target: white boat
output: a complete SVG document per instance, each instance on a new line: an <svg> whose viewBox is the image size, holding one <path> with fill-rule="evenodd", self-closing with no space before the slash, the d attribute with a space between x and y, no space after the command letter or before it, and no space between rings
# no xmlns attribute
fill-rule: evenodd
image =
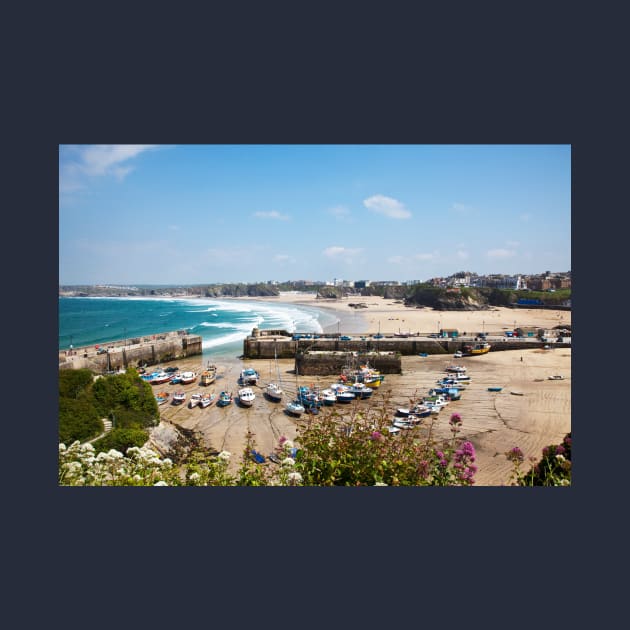
<svg viewBox="0 0 630 630"><path fill-rule="evenodd" d="M454 353L454 358L461 358L463 357L463 353L459 350Z"/></svg>
<svg viewBox="0 0 630 630"><path fill-rule="evenodd" d="M467 369L465 366L455 365L448 365L445 369L446 373L447 372L466 373Z"/></svg>
<svg viewBox="0 0 630 630"><path fill-rule="evenodd" d="M283 391L279 384L275 383L269 383L267 386L265 391L268 397L277 402L281 401L283 395Z"/></svg>
<svg viewBox="0 0 630 630"><path fill-rule="evenodd" d="M388 432L392 435L396 435L400 433L400 428L394 426L390 426L389 428L388 426Z"/></svg>
<svg viewBox="0 0 630 630"><path fill-rule="evenodd" d="M216 394L212 393L206 393L201 396L201 398L198 405L202 407L203 408L205 408L209 406L214 402L216 398Z"/></svg>
<svg viewBox="0 0 630 630"><path fill-rule="evenodd" d="M329 406L334 404L337 400L335 391L331 388L327 388L319 391L319 396L322 400L323 404Z"/></svg>
<svg viewBox="0 0 630 630"><path fill-rule="evenodd" d="M184 371L186 372L181 372L180 376L180 380L181 384L188 384L194 382L196 378L196 376L195 372L189 371Z"/></svg>
<svg viewBox="0 0 630 630"><path fill-rule="evenodd" d="M160 392L155 395L155 398L158 405L160 405L164 404L168 401L169 397L169 393L167 392Z"/></svg>
<svg viewBox="0 0 630 630"><path fill-rule="evenodd" d="M393 421L392 426L396 427L396 428L409 430L417 426L417 423L411 421L407 419L398 418Z"/></svg>
<svg viewBox="0 0 630 630"><path fill-rule="evenodd" d="M240 380L242 385L257 385L259 379L259 375L257 371L252 368L245 368L241 370L240 376Z"/></svg>
<svg viewBox="0 0 630 630"><path fill-rule="evenodd" d="M268 383L266 389L266 393L269 398L275 402L280 402L283 396L283 392L280 371L277 358L276 342L274 340L274 359L276 375L276 381ZM271 377L271 370L270 372L270 379Z"/></svg>
<svg viewBox="0 0 630 630"><path fill-rule="evenodd" d="M183 391L178 391L173 394L172 399L172 404L181 404L185 402L186 396L185 392Z"/></svg>
<svg viewBox="0 0 630 630"><path fill-rule="evenodd" d="M191 395L189 402L189 408L192 408L200 404L202 394L197 392Z"/></svg>
<svg viewBox="0 0 630 630"><path fill-rule="evenodd" d="M548 380L563 380L564 378L564 376L560 375L551 375L553 376L548 376Z"/></svg>
<svg viewBox="0 0 630 630"><path fill-rule="evenodd" d="M288 403L285 408L287 412L293 415L300 416L306 411L304 407L299 401L295 400Z"/></svg>
<svg viewBox="0 0 630 630"><path fill-rule="evenodd" d="M238 395L239 401L243 406L250 407L252 406L255 399L255 395L252 389L248 387L246 387L238 390Z"/></svg>

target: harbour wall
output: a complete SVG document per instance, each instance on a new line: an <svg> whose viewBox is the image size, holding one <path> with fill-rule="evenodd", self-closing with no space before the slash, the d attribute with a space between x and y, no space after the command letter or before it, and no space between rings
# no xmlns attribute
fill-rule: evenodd
<svg viewBox="0 0 630 630"><path fill-rule="evenodd" d="M360 337L349 334L347 336L358 337L348 341L340 340L337 334L321 335L317 338L294 340L290 334L285 331L258 331L254 329L253 334L244 340L243 353L244 358L253 359L294 358L300 352L380 352L397 353L401 355L436 354L448 355L462 349L464 345L474 342L474 337L444 338L410 337L384 337L376 340L371 336ZM535 348L543 348L547 343L535 338L507 338L498 340L490 339L491 351L512 350ZM552 347L571 347L571 343L553 342Z"/></svg>
<svg viewBox="0 0 630 630"><path fill-rule="evenodd" d="M183 330L154 335L117 341L88 347L81 347L59 353L59 369L75 369L86 368L98 373L103 373L131 367L148 366L202 354L202 336L188 334Z"/></svg>
<svg viewBox="0 0 630 630"><path fill-rule="evenodd" d="M345 352L325 352L311 351L309 352L299 352L295 357L295 367L299 375L323 375L340 374L349 364L350 359L358 365L368 364L383 374L402 374L401 354L390 352L373 352L356 354Z"/></svg>

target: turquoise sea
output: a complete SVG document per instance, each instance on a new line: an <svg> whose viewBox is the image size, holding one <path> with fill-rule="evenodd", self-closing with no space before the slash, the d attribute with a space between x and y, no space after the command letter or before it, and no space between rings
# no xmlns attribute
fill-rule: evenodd
<svg viewBox="0 0 630 630"><path fill-rule="evenodd" d="M315 308L298 305L256 301L236 300L224 300L208 298L153 298L59 297L59 350L66 350L72 344L75 348L164 332L186 329L192 334L201 335L204 354L216 356L237 356L242 354L243 340L256 327L263 329L284 329L290 332L313 332L320 333L337 325L338 319L333 313Z"/></svg>

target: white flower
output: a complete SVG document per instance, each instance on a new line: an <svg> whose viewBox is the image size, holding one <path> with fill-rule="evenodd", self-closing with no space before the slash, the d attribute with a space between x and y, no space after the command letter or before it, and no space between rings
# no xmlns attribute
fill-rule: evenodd
<svg viewBox="0 0 630 630"><path fill-rule="evenodd" d="M123 454L119 451L115 449L110 449L107 454L112 459L118 459L123 457Z"/></svg>
<svg viewBox="0 0 630 630"><path fill-rule="evenodd" d="M86 443L81 446L81 450L83 451L87 451L94 452L95 449L91 443Z"/></svg>
<svg viewBox="0 0 630 630"><path fill-rule="evenodd" d="M168 485L165 481L161 480L154 484L154 486L168 486Z"/></svg>
<svg viewBox="0 0 630 630"><path fill-rule="evenodd" d="M561 479L558 484L560 486L568 486L570 485L570 481L568 479L564 478L565 479Z"/></svg>
<svg viewBox="0 0 630 630"><path fill-rule="evenodd" d="M291 484L296 485L302 482L303 479L301 474L298 472L292 472L288 474L288 479Z"/></svg>
<svg viewBox="0 0 630 630"><path fill-rule="evenodd" d="M388 484L380 482L377 482L373 485L376 486L388 486Z"/></svg>
<svg viewBox="0 0 630 630"><path fill-rule="evenodd" d="M66 449L66 445L63 443L59 443L59 452L65 451Z"/></svg>
<svg viewBox="0 0 630 630"><path fill-rule="evenodd" d="M293 442L290 440L286 440L283 445L283 449L287 451L290 451L294 446Z"/></svg>
<svg viewBox="0 0 630 630"><path fill-rule="evenodd" d="M558 454L555 456L558 461L563 462L564 462L566 458L562 454Z"/></svg>
<svg viewBox="0 0 630 630"><path fill-rule="evenodd" d="M219 459L226 462L230 460L231 454L229 451L221 451L218 455L218 459Z"/></svg>
<svg viewBox="0 0 630 630"><path fill-rule="evenodd" d="M166 459L161 460L161 465L164 466L168 467L172 466L173 461L169 458L164 458Z"/></svg>
<svg viewBox="0 0 630 630"><path fill-rule="evenodd" d="M281 461L281 464L284 466L293 466L295 465L295 461L290 457L287 457Z"/></svg>
<svg viewBox="0 0 630 630"><path fill-rule="evenodd" d="M131 478L135 481L142 481L142 477L140 475L136 474Z"/></svg>
<svg viewBox="0 0 630 630"><path fill-rule="evenodd" d="M192 481L197 481L200 479L200 475L198 472L194 472L189 476L189 480Z"/></svg>

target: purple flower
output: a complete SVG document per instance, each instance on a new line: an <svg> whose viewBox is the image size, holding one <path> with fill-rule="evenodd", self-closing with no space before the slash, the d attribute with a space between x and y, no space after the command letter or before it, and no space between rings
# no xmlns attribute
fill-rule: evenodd
<svg viewBox="0 0 630 630"><path fill-rule="evenodd" d="M449 423L452 425L460 424L462 423L461 416L459 413L453 413L450 418Z"/></svg>
<svg viewBox="0 0 630 630"><path fill-rule="evenodd" d="M558 445L556 448L556 454L563 454L567 451L566 450L562 445Z"/></svg>
<svg viewBox="0 0 630 630"><path fill-rule="evenodd" d="M524 460L524 455L522 451L519 447L514 447L506 453L506 458L514 463L522 463Z"/></svg>
<svg viewBox="0 0 630 630"><path fill-rule="evenodd" d="M370 436L372 440L382 441L383 439L383 435L378 431L374 431Z"/></svg>

